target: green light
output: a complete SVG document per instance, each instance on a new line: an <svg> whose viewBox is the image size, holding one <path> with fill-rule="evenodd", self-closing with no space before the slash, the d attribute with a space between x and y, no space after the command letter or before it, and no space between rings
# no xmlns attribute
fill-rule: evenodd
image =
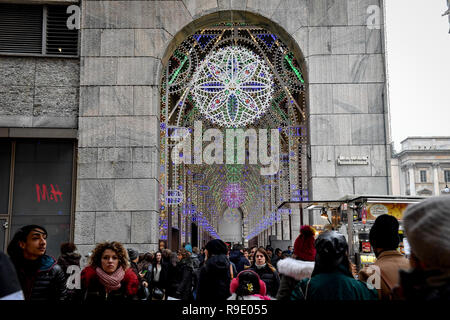
<svg viewBox="0 0 450 320"><path fill-rule="evenodd" d="M293 59L290 59L288 55L285 55L285 58L293 70L294 72L302 83L304 83L304 81L301 74L295 66L293 65L292 60Z"/></svg>
<svg viewBox="0 0 450 320"><path fill-rule="evenodd" d="M170 79L169 84L172 84L176 78L183 67L188 58L186 57L188 56L184 56L184 58L177 70L176 70L172 76L171 81Z"/></svg>

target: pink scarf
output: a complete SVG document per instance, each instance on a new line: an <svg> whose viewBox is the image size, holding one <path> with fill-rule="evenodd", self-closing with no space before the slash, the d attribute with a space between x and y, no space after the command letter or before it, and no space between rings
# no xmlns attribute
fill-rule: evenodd
<svg viewBox="0 0 450 320"><path fill-rule="evenodd" d="M119 267L114 273L110 274L108 274L101 269L102 268L97 267L95 270L97 274L102 285L105 286L107 292L111 292L111 291L119 289L121 286L121 282L124 277L125 273L125 272L122 267Z"/></svg>

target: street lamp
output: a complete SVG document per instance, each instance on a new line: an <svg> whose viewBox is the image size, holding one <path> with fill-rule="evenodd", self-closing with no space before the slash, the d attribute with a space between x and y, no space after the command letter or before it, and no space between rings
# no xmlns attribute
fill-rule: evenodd
<svg viewBox="0 0 450 320"><path fill-rule="evenodd" d="M321 218L322 217L324 219L328 220L329 224L332 224L328 216L328 214L326 208L322 208Z"/></svg>
<svg viewBox="0 0 450 320"><path fill-rule="evenodd" d="M442 192L448 194L450 193L450 190L446 182L446 185L444 189L443 188Z"/></svg>
<svg viewBox="0 0 450 320"><path fill-rule="evenodd" d="M442 193L447 194L449 194L450 192L450 190L448 186L447 172L444 172L445 181L446 185L444 189L443 188Z"/></svg>

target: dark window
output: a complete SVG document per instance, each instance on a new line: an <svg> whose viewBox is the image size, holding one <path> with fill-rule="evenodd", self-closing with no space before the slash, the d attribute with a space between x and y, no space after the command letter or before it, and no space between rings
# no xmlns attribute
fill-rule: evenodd
<svg viewBox="0 0 450 320"><path fill-rule="evenodd" d="M420 173L420 181L423 183L427 182L426 172L427 173L425 170L421 170Z"/></svg>
<svg viewBox="0 0 450 320"><path fill-rule="evenodd" d="M71 204L72 200L73 149L73 142L53 142L41 140L42 141L16 141L14 177L14 186L11 231L11 238L17 229L28 224L37 224L47 228L48 234L47 253L58 257L60 243L70 241Z"/></svg>
<svg viewBox="0 0 450 320"><path fill-rule="evenodd" d="M66 12L66 6L48 6L47 12L46 43L46 53L49 54L77 55L78 51L78 30L69 30L66 23L69 16Z"/></svg>
<svg viewBox="0 0 450 320"><path fill-rule="evenodd" d="M66 14L67 6L61 5L30 5L8 4L0 4L0 53L52 55L73 56L78 56L78 30L69 30L66 23L71 14Z"/></svg>
<svg viewBox="0 0 450 320"><path fill-rule="evenodd" d="M444 173L445 182L447 183L450 182L450 170L445 170Z"/></svg>
<svg viewBox="0 0 450 320"><path fill-rule="evenodd" d="M42 34L43 6L41 5L27 5L5 4L0 4L0 52L17 53L29 53L42 54Z"/></svg>

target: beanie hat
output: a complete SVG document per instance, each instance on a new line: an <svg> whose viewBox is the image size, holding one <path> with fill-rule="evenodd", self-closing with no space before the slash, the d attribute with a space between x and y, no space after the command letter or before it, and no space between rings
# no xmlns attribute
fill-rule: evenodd
<svg viewBox="0 0 450 320"><path fill-rule="evenodd" d="M301 227L300 234L296 239L294 243L294 254L300 259L304 261L315 261L316 250L314 244L315 229L310 226L306 225Z"/></svg>
<svg viewBox="0 0 450 320"><path fill-rule="evenodd" d="M132 261L136 259L139 255L138 251L135 250L131 248L127 249L127 250L129 257L130 261Z"/></svg>
<svg viewBox="0 0 450 320"><path fill-rule="evenodd" d="M315 243L315 245L317 252L315 262L315 268L323 270L331 270L343 262L344 258L346 255L348 249L348 245L344 235L338 232L334 231L326 231L319 235Z"/></svg>
<svg viewBox="0 0 450 320"><path fill-rule="evenodd" d="M403 218L403 222L409 244L410 243L412 252L423 262L429 267L435 269L450 269L450 196L431 197L420 203L408 207Z"/></svg>
<svg viewBox="0 0 450 320"><path fill-rule="evenodd" d="M395 217L385 214L383 214L376 218L375 222L370 230L369 236L369 240L371 245L376 248L380 248L388 250L393 250L397 249L400 241L399 234L398 236L399 225L398 221Z"/></svg>
<svg viewBox="0 0 450 320"><path fill-rule="evenodd" d="M265 297L266 293L266 286L264 282L260 278L257 273L251 270L244 270L239 273L236 278L233 279L230 284L230 294L236 293L238 289L240 284L245 284L246 286L245 290L241 290L249 294L259 294Z"/></svg>
<svg viewBox="0 0 450 320"><path fill-rule="evenodd" d="M227 254L228 250L228 248L227 246L222 240L218 239L213 239L206 244L205 249L208 251L209 255L214 255Z"/></svg>
<svg viewBox="0 0 450 320"><path fill-rule="evenodd" d="M192 247L189 243L187 244L186 244L184 248L188 251L188 252L193 253L192 251Z"/></svg>

